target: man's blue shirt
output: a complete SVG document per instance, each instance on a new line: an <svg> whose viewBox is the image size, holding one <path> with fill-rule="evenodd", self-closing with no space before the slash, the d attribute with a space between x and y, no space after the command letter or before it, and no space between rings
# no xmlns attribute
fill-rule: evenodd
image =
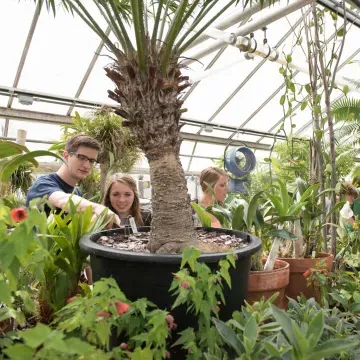
<svg viewBox="0 0 360 360"><path fill-rule="evenodd" d="M78 188L73 187L60 178L60 176L55 173L44 175L39 177L30 188L26 200L26 206L29 206L30 201L36 198L43 198L45 195L48 199L51 194L57 191L60 191L65 193L70 194L74 192L75 195L81 196L82 194ZM47 206L45 210L47 213L51 211Z"/></svg>

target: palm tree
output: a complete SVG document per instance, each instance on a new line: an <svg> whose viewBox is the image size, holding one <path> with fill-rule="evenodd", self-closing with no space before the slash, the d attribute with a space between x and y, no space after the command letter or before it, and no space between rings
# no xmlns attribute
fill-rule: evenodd
<svg viewBox="0 0 360 360"><path fill-rule="evenodd" d="M107 76L115 83L115 91L109 90L107 95L119 104L116 113L124 119L123 124L129 127L149 162L152 190L153 220L149 247L151 252L178 252L195 241L195 233L190 202L186 182L179 155L181 141L180 132L180 118L182 111L181 93L189 86L188 77L182 75L181 71L183 67L180 58L184 52L205 30L229 8L238 4L239 0L162 0L154 1L147 7L147 0L92 0L116 38L115 42L111 41L95 20L88 7L89 0L60 0L67 11L77 15L103 40L113 57L113 64L105 69ZM55 12L55 0L45 0L47 7ZM127 30L127 23L134 34L135 44L133 44ZM246 0L246 5L256 0ZM44 0L35 0L35 3L43 2Z"/></svg>
<svg viewBox="0 0 360 360"><path fill-rule="evenodd" d="M341 125L335 130L335 134L336 142L339 144L337 145L349 149L340 154L341 157L353 157L359 154L360 150L359 146L360 140L360 100L358 99L345 97L338 100L334 102L332 106L332 110L334 117L335 121Z"/></svg>

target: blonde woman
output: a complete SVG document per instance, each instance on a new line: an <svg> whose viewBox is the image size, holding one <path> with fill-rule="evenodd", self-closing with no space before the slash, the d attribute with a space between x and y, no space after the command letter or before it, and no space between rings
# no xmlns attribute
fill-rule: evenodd
<svg viewBox="0 0 360 360"><path fill-rule="evenodd" d="M227 174L223 169L216 167L208 167L201 172L200 177L200 185L202 189L203 193L201 197L199 202L202 206L206 207L211 206L218 204L222 205L226 198L229 187L228 186L228 182L229 178ZM212 227L221 227L220 223L213 215L209 214L211 219L211 223Z"/></svg>
<svg viewBox="0 0 360 360"><path fill-rule="evenodd" d="M119 216L122 226L129 225L129 217L134 217L137 226L151 226L151 220L152 218L150 210L141 209L140 204L139 197L135 181L131 176L118 174L114 174L110 179L105 194L103 204Z"/></svg>

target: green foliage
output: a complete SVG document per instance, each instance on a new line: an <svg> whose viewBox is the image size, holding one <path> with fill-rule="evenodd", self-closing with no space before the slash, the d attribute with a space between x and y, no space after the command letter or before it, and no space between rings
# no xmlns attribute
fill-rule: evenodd
<svg viewBox="0 0 360 360"><path fill-rule="evenodd" d="M30 176L29 171L32 166L38 167L38 163L35 159L36 157L47 156L54 156L62 161L62 158L48 151L39 150L30 152L26 147L10 141L0 140L0 180L2 188L1 195L4 196L8 189L9 184L10 182L10 190L18 189L27 192L28 184L29 186L32 180Z"/></svg>
<svg viewBox="0 0 360 360"><path fill-rule="evenodd" d="M2 302L7 306L2 309L2 319L13 317L22 325L24 318L16 303L18 298L22 307L31 314L37 314L42 320L46 322L51 320L53 312L62 308L67 298L73 295L77 290L80 274L87 256L79 247L79 240L85 234L103 229L107 224L105 210L93 223L91 206L83 213L78 213L76 207L70 199L69 204L69 211L66 215L52 214L47 218L45 213L40 211L37 207L30 207L28 211L24 209L14 209L10 214L10 209L2 204L0 208L0 285L3 295ZM29 296L38 298L38 308L30 307ZM14 212L20 212L22 217L14 216ZM7 230L11 226L11 231Z"/></svg>
<svg viewBox="0 0 360 360"><path fill-rule="evenodd" d="M93 168L89 175L84 179L79 182L79 188L82 194L82 197L96 203L100 203L101 201L101 195L99 191L100 187L100 172L95 168Z"/></svg>
<svg viewBox="0 0 360 360"><path fill-rule="evenodd" d="M106 167L107 170L115 172L119 171L124 172L129 172L140 157L140 153L133 136L130 134L129 130L123 127L122 118L103 108L89 117L81 117L77 111L72 119L73 125L64 125L63 130L64 132L63 141L57 144L53 145L50 149L62 152L65 148L65 144L66 140L75 134L84 133L101 142L102 150L98 157L98 162Z"/></svg>

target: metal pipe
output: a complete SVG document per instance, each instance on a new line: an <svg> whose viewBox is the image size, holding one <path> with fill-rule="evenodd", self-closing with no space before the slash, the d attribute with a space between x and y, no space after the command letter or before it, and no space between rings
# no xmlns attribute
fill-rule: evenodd
<svg viewBox="0 0 360 360"><path fill-rule="evenodd" d="M238 48L243 52L246 52L248 56L252 57L256 55L261 57L288 67L306 74L309 74L309 70L307 67L303 67L297 64L293 61L289 64L284 56L279 54L278 49L272 48L267 44L258 45L256 40L253 38L238 36L234 41L234 34L225 34L227 33L216 31L222 40ZM217 68L209 70L196 74L189 79L190 82L196 82L232 66L233 66L244 59L238 59L238 60L230 64ZM360 88L354 85L344 77L338 75L335 80L337 85L348 86L350 90L360 92Z"/></svg>
<svg viewBox="0 0 360 360"><path fill-rule="evenodd" d="M235 10L230 14L222 19L215 22L211 25L211 29L225 30L234 25L247 18L252 16L260 11L266 7L270 5L269 0L265 0L262 6L261 1L245 9L240 7ZM206 30L205 33L199 36L187 49L188 50L202 43L210 37Z"/></svg>
<svg viewBox="0 0 360 360"><path fill-rule="evenodd" d="M299 0L292 3L282 7L259 19L241 27L237 29L234 33L235 36L244 36L249 34L276 21L289 14L301 8L306 5L310 4L312 0ZM221 39L215 41L208 45L200 49L195 49L191 52L186 54L187 59L182 61L183 64L188 65L195 61L200 59L205 56L208 55L224 46L225 42Z"/></svg>

